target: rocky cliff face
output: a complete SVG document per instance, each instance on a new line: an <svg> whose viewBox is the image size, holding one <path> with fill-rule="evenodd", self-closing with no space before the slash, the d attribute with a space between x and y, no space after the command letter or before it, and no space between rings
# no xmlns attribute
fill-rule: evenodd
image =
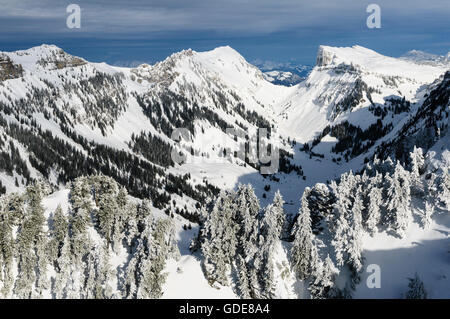
<svg viewBox="0 0 450 319"><path fill-rule="evenodd" d="M335 58L335 54L333 52L327 51L326 47L324 46L320 46L318 52L316 60L316 66L323 67L321 66L326 66L332 63L334 58Z"/></svg>
<svg viewBox="0 0 450 319"><path fill-rule="evenodd" d="M13 79L21 77L23 73L23 69L21 65L19 64L14 64L8 56L4 55L0 55L0 81L8 80L9 79Z"/></svg>

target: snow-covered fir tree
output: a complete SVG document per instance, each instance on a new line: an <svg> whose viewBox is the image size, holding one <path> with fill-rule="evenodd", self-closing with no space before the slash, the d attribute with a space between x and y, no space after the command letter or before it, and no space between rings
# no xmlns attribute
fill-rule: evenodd
<svg viewBox="0 0 450 319"><path fill-rule="evenodd" d="M316 299L331 298L335 296L334 288L335 284L335 277L339 274L339 270L336 267L331 259L328 254L324 262L318 262L314 275L313 280L308 288L312 298Z"/></svg>
<svg viewBox="0 0 450 319"><path fill-rule="evenodd" d="M397 162L394 173L386 177L388 183L387 194L387 208L388 212L386 221L397 235L403 237L412 220L412 215L410 203L411 202L409 174L398 161Z"/></svg>
<svg viewBox="0 0 450 319"><path fill-rule="evenodd" d="M244 257L238 254L237 259L237 275L238 283L239 295L244 299L250 299L251 297L251 290L249 282L249 276L247 270L247 266Z"/></svg>
<svg viewBox="0 0 450 319"><path fill-rule="evenodd" d="M377 172L376 176L372 178L370 185L370 190L368 195L369 199L369 205L367 211L367 217L365 221L365 226L368 232L373 236L378 230L378 225L381 220L381 206L383 202L382 199L383 194L382 193L382 188L380 187L382 182L382 175Z"/></svg>
<svg viewBox="0 0 450 319"><path fill-rule="evenodd" d="M47 288L49 283L47 277L47 265L48 261L46 252L47 238L44 228L45 218L44 213L44 209L41 203L44 191L40 183L28 187L26 192L27 202L27 207L24 218L20 226L17 238L17 248L18 274L14 288L14 294L21 298L37 298L42 297L43 290Z"/></svg>
<svg viewBox="0 0 450 319"><path fill-rule="evenodd" d="M421 218L422 226L426 229L428 229L431 225L432 220L432 216L434 212L434 205L428 201L426 201L425 204L425 208L421 216Z"/></svg>
<svg viewBox="0 0 450 319"><path fill-rule="evenodd" d="M265 298L273 298L275 295L274 289L276 284L274 276L274 252L275 246L280 242L280 238L285 224L285 217L286 215L283 209L283 204L284 202L280 193L276 192L273 203L268 205L263 211L263 216L260 222L259 233L258 254L261 261L261 265L259 271L261 290L261 295Z"/></svg>
<svg viewBox="0 0 450 319"><path fill-rule="evenodd" d="M423 195L423 188L421 176L424 172L425 164L425 160L422 149L414 146L413 152L410 153L411 165L411 172L410 176L411 182L411 190L413 194L418 196Z"/></svg>
<svg viewBox="0 0 450 319"><path fill-rule="evenodd" d="M440 177L440 181L438 189L438 196L437 194L438 199L446 210L450 210L450 168L445 167L443 170L442 176Z"/></svg>
<svg viewBox="0 0 450 319"><path fill-rule="evenodd" d="M303 194L301 202L301 207L297 221L297 227L291 252L292 267L296 272L298 277L303 280L309 277L313 273L314 269L319 262L317 251L315 244L311 226L311 216L307 198L310 192L310 188L306 188Z"/></svg>
<svg viewBox="0 0 450 319"><path fill-rule="evenodd" d="M241 185L236 192L222 192L216 200L205 220L200 231L199 242L204 258L204 270L211 285L215 282L223 284L229 284L230 275L237 278L236 286L238 292L242 297L261 298L273 298L276 283L274 276L274 247L279 244L282 231L285 226L285 213L283 209L284 202L280 193L275 194L273 203L267 206L264 210L260 210L259 202L252 187Z"/></svg>
<svg viewBox="0 0 450 319"><path fill-rule="evenodd" d="M22 196L14 195L0 197L0 284L1 289L0 291L3 298L10 298L14 282L14 271L13 267L16 247L15 243L15 239L13 235L13 227L20 225L20 220L25 216L24 205L24 200Z"/></svg>
<svg viewBox="0 0 450 319"><path fill-rule="evenodd" d="M355 187L356 183L353 173L349 172L341 176L341 179L338 185L333 182L331 186L337 198L333 208L333 218L330 226L333 236L332 244L334 248L336 256L337 265L342 267L347 259L347 254L353 237L351 227L353 227L351 218L350 220L352 203L352 191Z"/></svg>
<svg viewBox="0 0 450 319"><path fill-rule="evenodd" d="M357 273L361 271L363 262L362 249L362 238L363 233L362 220L363 202L361 196L362 190L359 186L354 194L354 198L353 203L351 210L352 214L349 214L349 220L348 239L347 248L348 262L351 266L355 273L354 275L357 276Z"/></svg>
<svg viewBox="0 0 450 319"><path fill-rule="evenodd" d="M226 286L228 281L226 276L229 269L229 265L232 257L235 256L238 243L236 238L237 226L234 222L235 214L235 209L231 198L223 191L219 196L212 209L207 220L206 220L202 229L202 252L205 257L204 265L207 276L211 283L218 282Z"/></svg>
<svg viewBox="0 0 450 319"><path fill-rule="evenodd" d="M413 278L408 278L409 281L408 286L409 289L405 295L406 300L407 299L427 299L428 295L423 282L417 273L416 272Z"/></svg>
<svg viewBox="0 0 450 319"><path fill-rule="evenodd" d="M413 150L410 154L411 164L411 173L414 177L414 178L418 179L423 173L424 172L425 160L422 149L415 146Z"/></svg>

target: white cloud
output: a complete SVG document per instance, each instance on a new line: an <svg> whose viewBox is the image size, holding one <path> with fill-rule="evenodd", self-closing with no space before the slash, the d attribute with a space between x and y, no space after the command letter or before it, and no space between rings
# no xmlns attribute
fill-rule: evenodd
<svg viewBox="0 0 450 319"><path fill-rule="evenodd" d="M327 0L304 1L296 0L155 0L148 1L138 0L124 1L120 4L114 1L98 0L73 1L82 7L83 29L87 32L117 33L144 32L185 31L196 30L229 33L262 34L293 29L306 30L329 27L354 29L361 26L366 17L365 7L370 4L363 1L343 0L334 2ZM68 3L57 0L0 0L0 19L0 25L3 32L24 30L30 31L30 23L39 32L68 31L58 26L65 21L66 14L65 7ZM433 16L434 20L427 19L431 24L450 16L450 2L446 0L416 0L402 1L374 0L382 7L382 15L392 20L399 19L406 25L421 24L421 16L426 17ZM16 19L22 23L10 23Z"/></svg>

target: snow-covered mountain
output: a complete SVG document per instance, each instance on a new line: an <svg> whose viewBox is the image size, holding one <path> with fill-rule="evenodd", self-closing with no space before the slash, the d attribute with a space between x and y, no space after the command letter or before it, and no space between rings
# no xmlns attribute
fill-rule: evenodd
<svg viewBox="0 0 450 319"><path fill-rule="evenodd" d="M447 68L427 65L421 65L381 55L371 50L358 46L347 48L337 48L320 46L317 58L317 65L305 81L300 84L296 91L281 103L278 111L284 119L281 127L284 132L288 131L300 141L305 142L312 139L317 133L328 125L346 120L354 121L363 128L375 122L376 118L369 109L378 106L388 104L391 99L395 100L404 98L411 103L421 102L422 88L444 74Z"/></svg>
<svg viewBox="0 0 450 319"><path fill-rule="evenodd" d="M265 79L270 82L276 84L287 86L292 86L297 84L301 82L301 81L305 79L296 74L289 71L280 71L274 70L272 71L268 71L264 72Z"/></svg>
<svg viewBox="0 0 450 319"><path fill-rule="evenodd" d="M137 78L154 86L154 90L149 90L148 94L157 94L162 90L167 90L173 93L182 95L193 103L229 108L234 107L238 104L244 104L249 111L256 111L270 117L274 106L278 103L280 98L286 94L287 89L283 87L272 85L265 80L261 71L249 63L237 52L229 47L220 47L211 51L205 52L195 52L191 50L187 50L174 54L165 60L152 66L144 65L131 71Z"/></svg>
<svg viewBox="0 0 450 319"><path fill-rule="evenodd" d="M188 172L172 162L170 155L174 147L184 149L185 156L190 156L191 152L201 159L219 160L224 157L225 142L233 144L235 139L226 132L226 128L233 127L255 133L256 128L276 128L274 107L291 88L274 85L265 81L261 71L249 64L236 51L226 46L212 51L200 53L189 50L174 54L165 60L152 66L142 65L134 69L114 67L101 63L90 63L66 53L54 46L44 45L28 50L2 54L11 66L2 73L12 78L2 82L0 101L4 118L2 130L9 157L16 156L21 164L8 167L9 174L2 175L2 182L11 191L19 188L29 180L43 176L55 184L62 183L80 175L98 172L112 176L137 196L150 192L154 198L168 203L167 192L160 193L155 184L164 183L169 179L170 191L177 184L182 183L186 189L206 187L201 177L197 176L195 185L189 185L180 175ZM171 139L172 130L179 127L187 128L191 134L191 140L178 144ZM55 147L37 148L33 139L44 140L46 145L53 143ZM242 162L237 170L251 171ZM149 151L156 147L161 151L156 153ZM154 175L162 179L156 183Z"/></svg>
<svg viewBox="0 0 450 319"><path fill-rule="evenodd" d="M446 56L437 55L417 50L411 50L406 53L399 58L404 60L411 61L412 61L419 64L440 65L449 66L450 64L450 52L445 55Z"/></svg>
<svg viewBox="0 0 450 319"><path fill-rule="evenodd" d="M253 62L263 73L267 81L268 81L274 84L288 86L292 86L297 84L304 80L309 74L313 67L306 65L302 65L290 62L280 63L282 62L263 61L257 60Z"/></svg>
<svg viewBox="0 0 450 319"><path fill-rule="evenodd" d="M333 202L333 192L325 184L350 171L359 172L376 158L400 160L406 168L410 163L409 153L418 145L429 152L428 173L445 172L448 163L448 129L450 74L447 63L421 63L426 59L415 53L399 59L385 56L359 46L349 48L319 47L316 65L302 82L292 86L278 85L259 69L249 63L231 47L220 47L208 52L185 50L153 65L143 64L133 69L89 62L51 45L44 45L26 50L0 53L0 193L22 192L35 180L43 180L65 208L71 205L57 194L66 194L75 178L99 174L109 176L135 200L150 199L154 210L176 217L175 227L181 259L167 261L168 276L162 297L186 297L190 290L177 286L180 281L190 277L204 284L196 296L243 296L235 282L221 277L218 292L209 286L203 273L200 261L209 250L200 246L193 257L187 248L214 203L207 207L201 207L224 190L236 190L239 184L252 184L252 190L238 189L238 193L220 197L233 202L254 192L261 209L276 204L271 201L278 189L285 203L280 209L288 215L287 229L291 230L301 206L299 199L308 186L313 194ZM264 263L278 280L275 294L263 288L265 297L303 297L308 295L289 266L289 239L287 234L281 241L270 240L273 250L260 249L274 258L275 268ZM258 128L266 128L272 149L279 149L278 173L261 175L261 169L267 162L251 159L249 154L255 152ZM431 230L424 234L413 224L397 247L409 247L409 240L444 239ZM257 222L251 226L266 239L269 220L253 216ZM180 141L172 135L177 128L187 128L188 135ZM364 241L367 249L383 250L371 238ZM418 203L412 210L420 215L423 203ZM444 283L438 282L436 296L440 296ZM362 287L355 295L368 296ZM182 230L182 225L190 223L193 229ZM272 78L286 75L275 70ZM174 160L173 154L182 155L180 162ZM239 149L248 151L243 157L238 155ZM244 257L238 251L232 258ZM241 132L235 136L228 128ZM439 220L436 227L444 231ZM390 235L380 232L379 238ZM439 203L439 213L445 211ZM122 255L115 261L127 259Z"/></svg>

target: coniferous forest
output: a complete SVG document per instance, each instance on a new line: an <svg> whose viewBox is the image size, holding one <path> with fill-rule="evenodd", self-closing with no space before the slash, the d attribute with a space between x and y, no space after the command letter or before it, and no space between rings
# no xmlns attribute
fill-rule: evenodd
<svg viewBox="0 0 450 319"><path fill-rule="evenodd" d="M328 185L320 184L304 189L298 214L291 217L284 212L282 195L277 191L271 204L262 208L251 185L241 185L234 191L222 191L217 198L198 210L200 228L190 244L190 250L202 260L203 272L210 285L232 285L241 298L274 298L277 282L284 278L274 275L276 268L306 282L311 298L350 298L358 282L365 262L361 238L384 230L401 239L414 219L418 219L422 229L430 228L433 215L447 213L450 205L450 173L448 169L440 173L426 173L427 164L421 149L416 148L410 155L410 167L406 168L399 162L394 163L390 158L366 166L361 174L346 173ZM44 182L37 181L27 187L25 193L0 196L0 292L4 298L157 298L162 296L166 275L165 268L167 260L180 258L180 253L176 244L173 216L157 213L148 199L134 200L128 194L126 189L109 177L99 175L75 179L57 207L52 211L44 210L43 201L51 192L50 186ZM288 250L289 264L278 265L275 255L276 244L281 244ZM418 293L420 277L410 283L410 294ZM335 281L339 275L347 272L351 275L344 283Z"/></svg>

